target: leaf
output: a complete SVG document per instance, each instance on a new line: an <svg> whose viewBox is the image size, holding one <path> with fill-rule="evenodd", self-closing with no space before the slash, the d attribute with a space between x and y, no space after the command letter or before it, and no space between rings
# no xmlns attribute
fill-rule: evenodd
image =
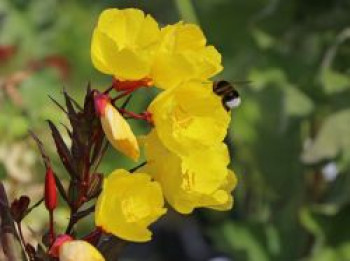
<svg viewBox="0 0 350 261"><path fill-rule="evenodd" d="M77 114L73 106L70 96L64 90L64 96L66 104L68 115L68 117L73 128L73 129L76 128L79 123L77 116Z"/></svg>
<svg viewBox="0 0 350 261"><path fill-rule="evenodd" d="M303 151L302 157L303 161L307 163L316 163L322 160L332 159L336 157L338 154L343 153L346 155L350 155L349 151L350 149L350 109L346 109L339 112L335 113L328 117L322 126L315 140Z"/></svg>
<svg viewBox="0 0 350 261"><path fill-rule="evenodd" d="M283 86L287 84L288 84L285 73L284 71L278 68L273 68L263 69L265 70L254 68L256 69L252 69L250 74L248 78L252 82L252 86L256 89L261 89L272 83L275 84Z"/></svg>
<svg viewBox="0 0 350 261"><path fill-rule="evenodd" d="M263 31L258 29L256 29L252 31L252 35L256 42L259 47L264 50L267 49L271 48L275 45L275 41L273 37L270 36L270 35Z"/></svg>
<svg viewBox="0 0 350 261"><path fill-rule="evenodd" d="M68 113L64 107L55 99L50 95L47 96L51 99L51 102L52 100L55 104L56 105L65 113L68 114Z"/></svg>
<svg viewBox="0 0 350 261"><path fill-rule="evenodd" d="M53 139L54 139L56 145L56 149L60 157L61 161L65 167L67 171L73 179L77 178L78 176L75 169L73 159L69 150L62 137L54 124L49 120L48 119L49 126L51 130Z"/></svg>
<svg viewBox="0 0 350 261"><path fill-rule="evenodd" d="M324 233L320 225L314 217L313 214L309 208L305 207L303 207L300 211L299 215L300 221L300 222L304 227L305 229L318 238L324 238Z"/></svg>
<svg viewBox="0 0 350 261"><path fill-rule="evenodd" d="M104 133L100 132L96 135L96 142L95 140L94 145L91 158L90 161L91 165L93 165L97 159L99 157L100 157L101 150L103 143L103 142L105 139Z"/></svg>
<svg viewBox="0 0 350 261"><path fill-rule="evenodd" d="M285 105L284 103L285 109L287 114L291 116L299 116L299 117L308 115L313 111L314 107L313 101L301 91L296 87L291 85L286 85L283 89L285 93Z"/></svg>
<svg viewBox="0 0 350 261"><path fill-rule="evenodd" d="M60 194L65 201L70 205L70 201L69 200L66 192L60 180L55 173L55 179L57 188Z"/></svg>
<svg viewBox="0 0 350 261"><path fill-rule="evenodd" d="M46 168L46 169L51 165L50 163L50 159L45 150L43 144L34 132L30 131L29 132L30 134L36 143L40 151L44 164Z"/></svg>
<svg viewBox="0 0 350 261"><path fill-rule="evenodd" d="M332 94L341 92L347 89L349 89L350 85L350 76L348 75L337 72L330 69L327 69L322 76L323 90L328 94Z"/></svg>
<svg viewBox="0 0 350 261"><path fill-rule="evenodd" d="M269 256L265 249L265 247L262 243L257 237L255 232L247 226L240 224L240 225L233 222L230 222L223 227L223 233L226 239L233 248L237 251L243 251L247 258L246 260L255 261L266 261L270 260Z"/></svg>

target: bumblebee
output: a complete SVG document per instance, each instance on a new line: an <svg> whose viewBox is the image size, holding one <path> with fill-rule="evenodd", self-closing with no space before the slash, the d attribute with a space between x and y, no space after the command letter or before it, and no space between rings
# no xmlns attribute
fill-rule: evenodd
<svg viewBox="0 0 350 261"><path fill-rule="evenodd" d="M224 80L219 80L221 81L215 81L213 84L213 92L222 98L222 103L225 109L228 111L239 106L241 102L240 96L234 85L229 82Z"/></svg>

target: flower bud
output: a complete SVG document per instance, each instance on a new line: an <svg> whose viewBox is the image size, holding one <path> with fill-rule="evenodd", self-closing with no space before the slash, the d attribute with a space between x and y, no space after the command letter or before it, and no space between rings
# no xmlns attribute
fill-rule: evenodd
<svg viewBox="0 0 350 261"><path fill-rule="evenodd" d="M51 167L49 167L46 172L45 183L45 195L44 193L45 204L46 208L50 211L52 211L56 208L57 204L57 198L56 185L55 176Z"/></svg>
<svg viewBox="0 0 350 261"><path fill-rule="evenodd" d="M105 108L108 103L110 103L110 100L108 96L104 94L99 93L95 95L94 99L95 109L98 116L101 117L105 116Z"/></svg>
<svg viewBox="0 0 350 261"><path fill-rule="evenodd" d="M135 136L127 122L119 112L110 102L108 96L101 94L97 94L95 97L95 108L101 120L101 124L105 134L112 146L121 152L135 161L139 158L139 147Z"/></svg>
<svg viewBox="0 0 350 261"><path fill-rule="evenodd" d="M66 242L62 244L59 250L59 260L62 261L105 261L104 257L101 254L94 246L87 242L82 240L71 240L73 241Z"/></svg>
<svg viewBox="0 0 350 261"><path fill-rule="evenodd" d="M59 250L61 246L65 243L73 240L74 239L70 236L66 234L62 234L64 235L59 235L54 242L51 247L49 251L49 255L57 258L59 255Z"/></svg>

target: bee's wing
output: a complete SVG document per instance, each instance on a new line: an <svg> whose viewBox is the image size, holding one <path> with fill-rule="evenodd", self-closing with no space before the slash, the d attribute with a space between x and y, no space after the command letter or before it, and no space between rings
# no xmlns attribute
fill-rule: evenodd
<svg viewBox="0 0 350 261"><path fill-rule="evenodd" d="M234 84L237 85L249 85L253 82L249 80L235 80L231 82Z"/></svg>

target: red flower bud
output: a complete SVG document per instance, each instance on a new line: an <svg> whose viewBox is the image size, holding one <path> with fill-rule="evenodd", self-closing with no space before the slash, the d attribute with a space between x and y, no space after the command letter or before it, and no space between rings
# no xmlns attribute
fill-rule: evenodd
<svg viewBox="0 0 350 261"><path fill-rule="evenodd" d="M56 208L57 204L57 198L56 185L55 176L51 167L49 167L46 172L45 183L45 194L44 196L45 200L45 204L46 208L50 211L52 211Z"/></svg>
<svg viewBox="0 0 350 261"><path fill-rule="evenodd" d="M105 112L105 108L108 103L110 103L110 99L109 99L108 95L103 94L99 93L96 93L94 97L94 101L96 113L97 113L99 117L104 116Z"/></svg>

